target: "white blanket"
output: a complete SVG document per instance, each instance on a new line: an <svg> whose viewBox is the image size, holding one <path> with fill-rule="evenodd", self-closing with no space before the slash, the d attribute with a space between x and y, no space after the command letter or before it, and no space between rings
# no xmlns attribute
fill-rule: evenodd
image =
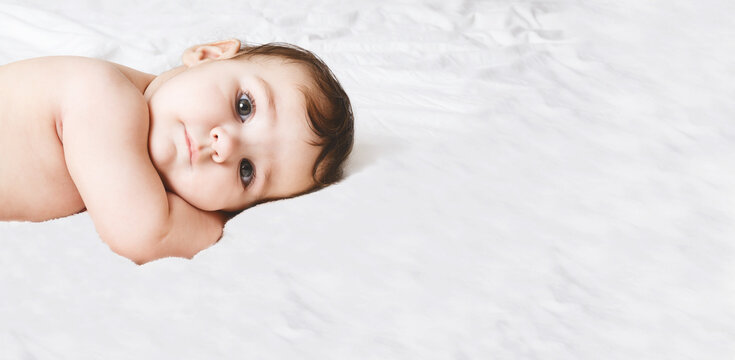
<svg viewBox="0 0 735 360"><path fill-rule="evenodd" d="M313 50L331 66L352 99L356 118L356 144L345 181L304 197L249 208L227 224L221 242L190 260L167 258L140 267L110 251L97 235L87 213L42 223L0 222L0 359L722 359L735 357L735 122L735 24L735 3L726 0L610 1L369 1L309 0L294 2L257 0L11 1L0 2L0 64L35 56L70 54L102 58L156 74L177 64L186 46L233 37L256 43L287 41Z"/></svg>

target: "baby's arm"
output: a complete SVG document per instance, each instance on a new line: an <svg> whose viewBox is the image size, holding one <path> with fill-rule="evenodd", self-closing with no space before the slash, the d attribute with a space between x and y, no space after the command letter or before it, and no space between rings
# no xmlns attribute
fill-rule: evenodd
<svg viewBox="0 0 735 360"><path fill-rule="evenodd" d="M166 256L191 257L201 250L215 243L221 236L225 218L219 214L198 210L173 194L167 194L160 178L151 162L147 152L148 128L148 108L142 94L119 70L104 62L88 59L72 64L67 71L78 74L75 81L66 82L61 103L64 152L69 172L102 239L116 252L138 263L143 263Z"/></svg>

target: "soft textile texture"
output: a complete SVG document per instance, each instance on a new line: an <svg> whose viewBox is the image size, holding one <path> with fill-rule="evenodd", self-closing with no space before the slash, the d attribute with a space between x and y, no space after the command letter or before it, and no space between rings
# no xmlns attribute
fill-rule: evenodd
<svg viewBox="0 0 735 360"><path fill-rule="evenodd" d="M265 204L246 211L227 224L221 242L190 260L165 259L139 267L111 252L100 240L87 213L42 223L0 223L0 358L5 359L243 359L718 359L735 357L735 273L733 266L735 223L735 87L733 3L725 0L701 1L288 1L42 1L0 2L0 63L45 55L76 55L102 58L155 74L178 64L181 51L194 44L233 37L256 43L286 41L311 49L331 66L352 99L356 116L356 145L344 182L307 196Z"/></svg>

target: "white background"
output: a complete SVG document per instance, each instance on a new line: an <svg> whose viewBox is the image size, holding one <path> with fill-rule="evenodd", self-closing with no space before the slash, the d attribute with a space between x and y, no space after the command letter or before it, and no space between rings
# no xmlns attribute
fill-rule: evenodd
<svg viewBox="0 0 735 360"><path fill-rule="evenodd" d="M356 117L356 143L344 182L301 198L265 204L245 211L227 224L221 242L190 260L164 259L139 267L111 252L100 240L87 213L42 223L0 223L0 359L725 359L735 357L735 272L733 263L735 226L735 62L735 5L729 1L315 1L69 1L0 1L0 63L47 55L78 55L102 58L156 74L177 65L184 49L194 44L234 37L256 43L287 41L313 50L329 64L351 97Z"/></svg>

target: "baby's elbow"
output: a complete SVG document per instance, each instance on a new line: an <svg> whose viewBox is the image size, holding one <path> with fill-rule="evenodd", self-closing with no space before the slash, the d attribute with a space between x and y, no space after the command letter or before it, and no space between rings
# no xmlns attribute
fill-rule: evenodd
<svg viewBox="0 0 735 360"><path fill-rule="evenodd" d="M142 236L138 235L129 236L102 236L103 240L113 252L130 260L139 265L164 257L166 255L162 255L161 246L163 239L161 236Z"/></svg>
<svg viewBox="0 0 735 360"><path fill-rule="evenodd" d="M210 227L211 231L199 233L176 231L177 229L171 228L167 231L153 231L146 234L141 233L133 234L102 236L104 240L113 252L129 259L139 265L165 257L175 257L191 259L199 252L215 244L221 238L223 229L221 224L218 223Z"/></svg>

